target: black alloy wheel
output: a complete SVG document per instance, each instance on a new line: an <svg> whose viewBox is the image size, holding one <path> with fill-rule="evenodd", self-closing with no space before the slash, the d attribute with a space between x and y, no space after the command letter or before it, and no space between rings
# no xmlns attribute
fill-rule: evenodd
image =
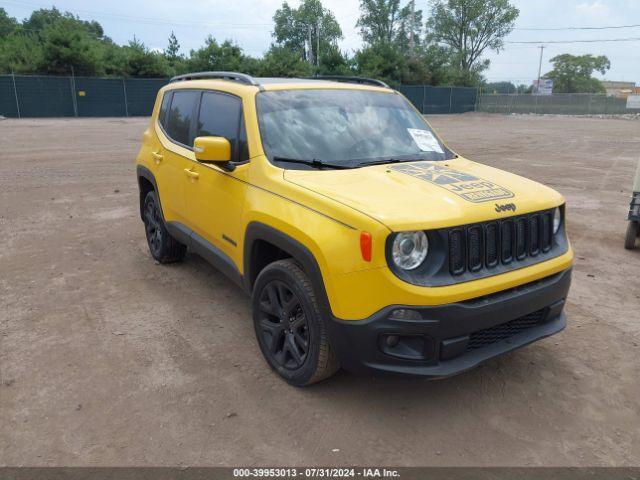
<svg viewBox="0 0 640 480"><path fill-rule="evenodd" d="M269 366L289 384L300 387L319 382L332 376L341 367L331 345L326 327L326 321L322 318L314 289L306 273L294 259L289 258L276 261L263 268L254 283L252 299L253 321L257 340L261 351Z"/></svg>
<svg viewBox="0 0 640 480"><path fill-rule="evenodd" d="M301 303L296 294L282 281L274 280L267 284L262 290L259 303L259 324L263 340L278 365L289 370L295 370L301 368L304 364L308 354L310 336L307 318Z"/></svg>
<svg viewBox="0 0 640 480"><path fill-rule="evenodd" d="M158 199L155 191L149 191L145 198L142 211L142 216L145 228L146 237L149 249L152 255L159 263L166 264L178 262L184 259L187 249L186 245L182 244L170 235L166 228Z"/></svg>
<svg viewBox="0 0 640 480"><path fill-rule="evenodd" d="M147 201L145 205L144 214L144 220L146 235L149 247L152 254L155 257L159 256L163 241L163 230L161 227L161 218L160 213L155 201Z"/></svg>

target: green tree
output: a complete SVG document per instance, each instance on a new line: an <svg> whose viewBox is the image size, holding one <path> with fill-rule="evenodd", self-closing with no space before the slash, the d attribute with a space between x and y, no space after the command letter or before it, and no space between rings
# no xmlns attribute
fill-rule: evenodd
<svg viewBox="0 0 640 480"><path fill-rule="evenodd" d="M554 80L553 93L601 93L605 92L604 85L597 79L592 77L592 74L597 71L604 75L610 68L610 60L605 56L582 55L578 56L567 54L563 54L555 57L550 60L553 65L553 70L545 74L545 78L550 78Z"/></svg>
<svg viewBox="0 0 640 480"><path fill-rule="evenodd" d="M450 54L448 50L438 45L433 45L424 46L421 50L407 58L405 67L402 73L401 79L401 83L406 84L447 85L455 84L455 76L450 65Z"/></svg>
<svg viewBox="0 0 640 480"><path fill-rule="evenodd" d="M272 45L265 55L260 63L258 75L269 77L307 77L313 75L313 69L311 65L302 59L298 52L284 46Z"/></svg>
<svg viewBox="0 0 640 480"><path fill-rule="evenodd" d="M53 26L63 20L70 22L74 29L81 30L88 34L95 39L104 39L104 32L102 27L97 21L84 21L68 12L63 13L55 7L48 9L43 9L35 10L28 19L23 22L23 26L25 30L42 34L47 27Z"/></svg>
<svg viewBox="0 0 640 480"><path fill-rule="evenodd" d="M327 48L321 57L319 66L316 73L327 75L352 75L353 73L352 66L346 54L342 53L337 45L332 45Z"/></svg>
<svg viewBox="0 0 640 480"><path fill-rule="evenodd" d="M400 14L400 0L361 0L360 5L361 14L357 22L356 26L360 28L360 34L366 44L373 45L382 45L392 43L396 35Z"/></svg>
<svg viewBox="0 0 640 480"><path fill-rule="evenodd" d="M57 74L68 74L74 72L79 75L95 75L101 73L101 68L99 64L99 45L95 38L83 28L79 28L75 19L63 16L56 21L45 25L41 32L42 44L42 62L39 70L44 73Z"/></svg>
<svg viewBox="0 0 640 480"><path fill-rule="evenodd" d="M421 10L416 10L415 0L410 0L406 6L401 9L399 16L397 32L395 36L395 40L402 53L409 56L419 54L422 50L424 41L423 36L423 15Z"/></svg>
<svg viewBox="0 0 640 480"><path fill-rule="evenodd" d="M153 78L170 76L169 67L165 58L161 53L151 51L135 37L127 46L123 48L125 57L124 62L124 74L128 76L137 77L146 77Z"/></svg>
<svg viewBox="0 0 640 480"><path fill-rule="evenodd" d="M173 31L169 37L169 42L167 47L164 52L165 56L170 62L177 60L180 56L179 52L180 48L180 44L179 44L178 40Z"/></svg>
<svg viewBox="0 0 640 480"><path fill-rule="evenodd" d="M108 39L101 43L99 60L102 67L102 74L109 76L124 76L125 74L127 62L127 51L122 47L118 45L109 39Z"/></svg>
<svg viewBox="0 0 640 480"><path fill-rule="evenodd" d="M428 42L425 36L422 11L416 8L415 0L411 0L402 8L398 0L361 0L361 15L357 24L366 47L357 53L355 57L357 70L360 74L384 79L392 84L404 83L409 84L437 84L446 83L450 77L449 56L446 48Z"/></svg>
<svg viewBox="0 0 640 480"><path fill-rule="evenodd" d="M7 37L11 33L17 28L18 24L15 18L9 16L4 8L0 8L0 40Z"/></svg>
<svg viewBox="0 0 640 480"><path fill-rule="evenodd" d="M43 54L41 45L37 36L32 34L23 32L19 28L0 41L0 73L17 73L28 74L39 73L39 69L43 62Z"/></svg>
<svg viewBox="0 0 640 480"><path fill-rule="evenodd" d="M245 55L241 47L229 40L227 40L220 44L210 35L206 40L204 46L199 49L191 51L187 64L189 71L236 71L250 73L256 68L255 62Z"/></svg>
<svg viewBox="0 0 640 480"><path fill-rule="evenodd" d="M291 49L308 62L315 65L320 64L324 55L329 54L335 56L335 48L339 39L343 38L341 29L333 14L323 6L320 0L303 0L298 8L291 8L288 3L284 2L281 8L276 11L273 18L275 24L273 35L277 44Z"/></svg>
<svg viewBox="0 0 640 480"><path fill-rule="evenodd" d="M431 16L427 22L427 28L430 39L449 47L453 56L453 63L458 70L457 79L460 84L472 85L481 80L481 72L489 67L489 62L480 60L483 53L488 50L499 51L504 45L503 40L513 29L515 21L519 14L519 10L510 4L508 0L433 0Z"/></svg>
<svg viewBox="0 0 640 480"><path fill-rule="evenodd" d="M180 73L184 70L184 65L185 61L184 56L179 53L180 49L180 45L176 36L172 30L170 37L169 35L167 48L164 51L164 55L168 63L172 75Z"/></svg>
<svg viewBox="0 0 640 480"><path fill-rule="evenodd" d="M354 58L357 68L358 74L364 76L382 80L392 85L398 85L401 81L403 72L407 66L406 59L393 43L380 43L368 46L356 52Z"/></svg>

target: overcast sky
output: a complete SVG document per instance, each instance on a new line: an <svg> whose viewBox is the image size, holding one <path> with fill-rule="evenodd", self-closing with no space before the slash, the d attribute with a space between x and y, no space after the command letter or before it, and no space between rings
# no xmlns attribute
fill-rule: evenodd
<svg viewBox="0 0 640 480"><path fill-rule="evenodd" d="M273 13L282 4L282 0L190 0L186 2L171 0L112 0L108 1L58 0L51 2L36 0L0 0L0 6L5 8L11 16L21 19L28 16L34 9L56 5L59 9L69 11L85 19L96 19L102 24L107 35L122 45L135 35L152 49L164 49L172 29L178 38L185 53L200 46L209 33L219 40L233 39L250 55L259 55L268 49L271 39ZM634 38L640 39L640 27L599 30L534 31L530 28L599 27L640 24L640 0L511 0L520 10L515 31L508 37L508 41L544 41ZM635 41L563 44L547 44L544 51L543 74L550 69L548 60L555 55L563 53L605 55L609 57L612 67L605 77L610 80L636 81L640 85L640 40ZM491 67L486 75L490 81L504 80L529 84L537 76L539 51L536 44L509 44L498 54L490 53ZM344 37L340 44L343 50L351 51L359 47L361 43L355 24L359 14L359 0L323 0L323 4L333 12L343 29ZM423 10L427 18L428 0L417 0L417 7ZM300 0L290 0L291 6L297 6Z"/></svg>

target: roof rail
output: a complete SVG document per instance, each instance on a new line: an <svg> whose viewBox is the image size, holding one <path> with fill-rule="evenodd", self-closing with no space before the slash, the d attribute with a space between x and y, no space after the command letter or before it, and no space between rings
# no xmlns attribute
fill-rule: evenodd
<svg viewBox="0 0 640 480"><path fill-rule="evenodd" d="M220 79L233 81L253 86L260 86L260 84L254 80L254 78L249 75L235 72L219 71L214 71L210 72L202 72L192 73L176 76L170 79L170 83L184 81L202 79Z"/></svg>
<svg viewBox="0 0 640 480"><path fill-rule="evenodd" d="M319 80L326 80L349 83L364 84L382 87L385 88L391 88L386 83L380 80L370 78L353 76L326 75L318 75L309 78Z"/></svg>

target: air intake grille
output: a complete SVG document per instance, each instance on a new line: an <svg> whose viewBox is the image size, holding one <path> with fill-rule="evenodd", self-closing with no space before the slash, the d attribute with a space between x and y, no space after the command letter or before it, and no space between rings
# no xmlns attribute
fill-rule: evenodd
<svg viewBox="0 0 640 480"><path fill-rule="evenodd" d="M469 336L469 340L465 350L470 351L485 347L509 338L526 330L541 324L546 320L546 309L542 309L511 321L473 333Z"/></svg>
<svg viewBox="0 0 640 480"><path fill-rule="evenodd" d="M455 276L461 275L466 272L477 272L483 269L491 269L496 267L501 263L505 265L525 260L550 251L553 244L553 212L545 211L506 219L499 221L493 221L452 229L449 233L449 245L448 249L450 273ZM517 264L512 266L517 269Z"/></svg>

